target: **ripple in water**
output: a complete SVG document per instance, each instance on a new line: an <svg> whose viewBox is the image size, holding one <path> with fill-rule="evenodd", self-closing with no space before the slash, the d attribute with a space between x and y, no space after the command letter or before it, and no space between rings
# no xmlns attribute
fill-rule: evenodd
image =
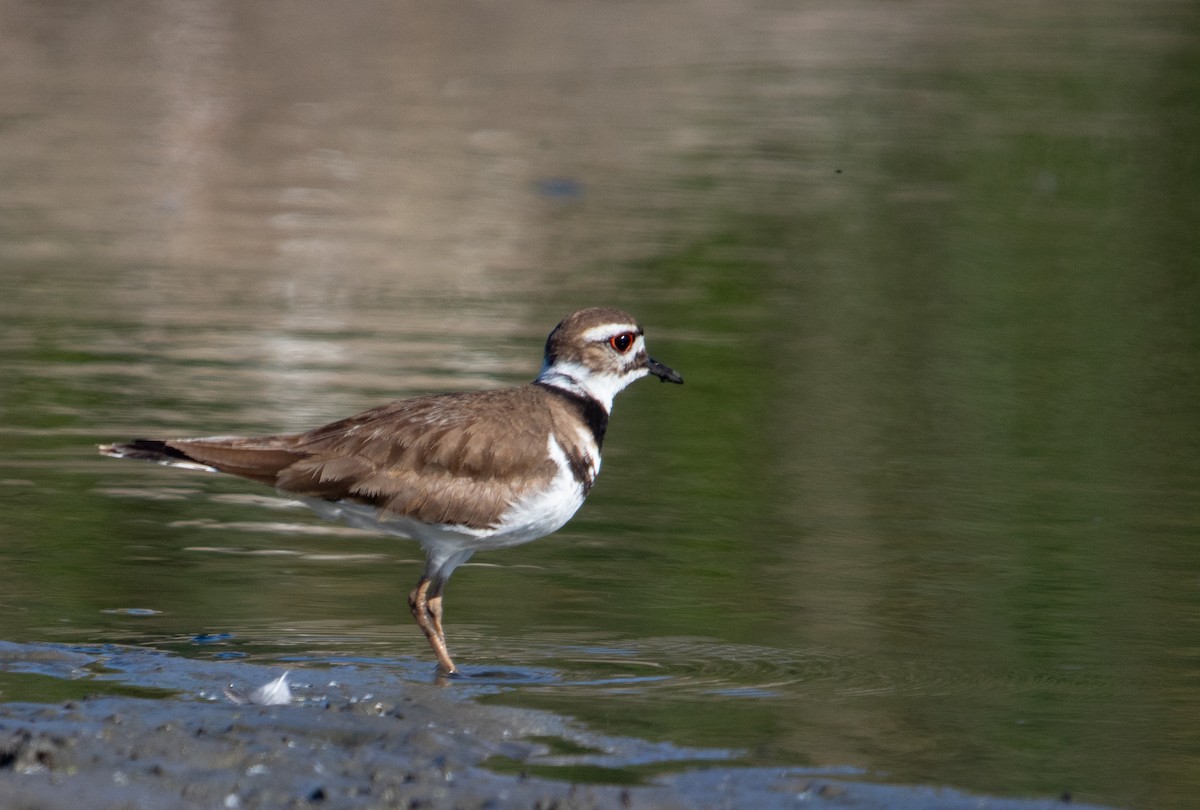
<svg viewBox="0 0 1200 810"><path fill-rule="evenodd" d="M1068 687L1073 693L1110 691L1112 685L1082 672L1063 667L1055 673L994 670L990 667L965 665L950 669L915 659L883 669L879 657L851 651L817 647L786 649L731 643L699 637L664 637L609 644L554 643L555 639L497 645L496 655L537 663L556 674L556 678L532 677L527 681L557 687L599 689L609 694L670 692L671 696L758 700L810 692L826 697L854 699L875 696L945 696L986 691L1021 692ZM491 650L474 649L471 656L482 661Z"/></svg>
<svg viewBox="0 0 1200 810"><path fill-rule="evenodd" d="M851 700L877 697L933 697L976 694L982 691L1010 693L1065 689L1075 695L1110 693L1115 686L1085 671L1065 667L1052 671L1001 670L967 663L953 669L914 658L906 661L842 649L813 646L788 649L727 642L700 637L664 637L615 641L597 634L589 639L574 633L515 638L494 637L469 624L455 627L454 650L464 676L452 680L464 689L501 690L510 688L634 696L732 700L771 700L783 697ZM436 670L423 638L405 622L365 625L333 620L325 621L238 627L236 633L214 633L203 637L128 637L121 641L172 650L192 657L211 657L219 652L299 668L347 668L426 683L436 678Z"/></svg>

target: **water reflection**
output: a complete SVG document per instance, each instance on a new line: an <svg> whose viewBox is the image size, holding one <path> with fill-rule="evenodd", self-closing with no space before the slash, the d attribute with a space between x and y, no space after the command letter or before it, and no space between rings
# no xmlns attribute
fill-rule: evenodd
<svg viewBox="0 0 1200 810"><path fill-rule="evenodd" d="M452 617L465 666L511 686L493 699L553 707L620 734L747 750L750 762L830 765L1003 794L1059 795L1135 806L1187 807L1196 791L1194 639L1200 384L1194 231L1197 21L1183 3L728 5L507 4L504 10L423 8L383 3L252 5L218 2L73 7L0 3L5 76L0 123L0 444L0 635L7 639L143 643L196 655L378 667L426 680L423 640L409 626L402 594L420 565L416 548L322 523L243 483L100 460L91 445L128 436L300 430L400 395L511 384L533 377L547 328L576 305L619 304L642 317L658 350L689 376L686 392L670 401L633 388L618 401L599 485L581 514L558 536L480 560L455 578Z"/></svg>

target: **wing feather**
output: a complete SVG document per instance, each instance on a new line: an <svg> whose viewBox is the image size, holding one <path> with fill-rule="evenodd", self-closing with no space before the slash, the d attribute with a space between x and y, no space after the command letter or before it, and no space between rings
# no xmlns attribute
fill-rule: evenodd
<svg viewBox="0 0 1200 810"><path fill-rule="evenodd" d="M530 410L530 398L517 395L521 388L497 391L402 400L296 436L292 449L306 457L279 472L277 488L300 495L370 504L382 510L381 520L393 515L434 523L457 523L481 529L495 525L505 508L533 488L546 484L558 471L545 452L549 414Z"/></svg>
<svg viewBox="0 0 1200 810"><path fill-rule="evenodd" d="M143 440L102 447L101 452L174 464L196 464L270 485L285 493L312 498L368 504L381 509L381 520L394 515L431 523L459 524L481 529L495 526L507 507L533 489L547 484L559 471L547 452L547 433L554 427L552 415L538 392L526 387L495 391L433 396L393 402L303 433L256 437L214 437L165 441Z"/></svg>

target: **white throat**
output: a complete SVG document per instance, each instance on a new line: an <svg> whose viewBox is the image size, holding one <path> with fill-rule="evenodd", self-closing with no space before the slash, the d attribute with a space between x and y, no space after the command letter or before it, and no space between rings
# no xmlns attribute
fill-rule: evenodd
<svg viewBox="0 0 1200 810"><path fill-rule="evenodd" d="M593 399L602 405L607 412L611 412L614 397L630 383L648 374L646 369L627 370L622 374L598 373L592 369L575 362L559 360L552 365L544 367L537 379L538 382Z"/></svg>

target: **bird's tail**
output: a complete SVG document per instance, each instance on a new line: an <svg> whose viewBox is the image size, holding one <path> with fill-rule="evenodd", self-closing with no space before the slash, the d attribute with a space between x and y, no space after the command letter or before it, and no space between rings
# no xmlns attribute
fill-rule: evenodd
<svg viewBox="0 0 1200 810"><path fill-rule="evenodd" d="M229 473L274 486L279 472L304 457L305 453L287 449L283 437L246 438L236 437L211 437L207 438L169 440L137 439L127 442L99 445L99 452L106 456L147 461L170 466L204 471Z"/></svg>
<svg viewBox="0 0 1200 810"><path fill-rule="evenodd" d="M98 445L100 454L116 458L126 458L153 462L173 466L182 466L201 467L215 472L216 468L198 462L166 441L143 439L136 439L128 442Z"/></svg>

